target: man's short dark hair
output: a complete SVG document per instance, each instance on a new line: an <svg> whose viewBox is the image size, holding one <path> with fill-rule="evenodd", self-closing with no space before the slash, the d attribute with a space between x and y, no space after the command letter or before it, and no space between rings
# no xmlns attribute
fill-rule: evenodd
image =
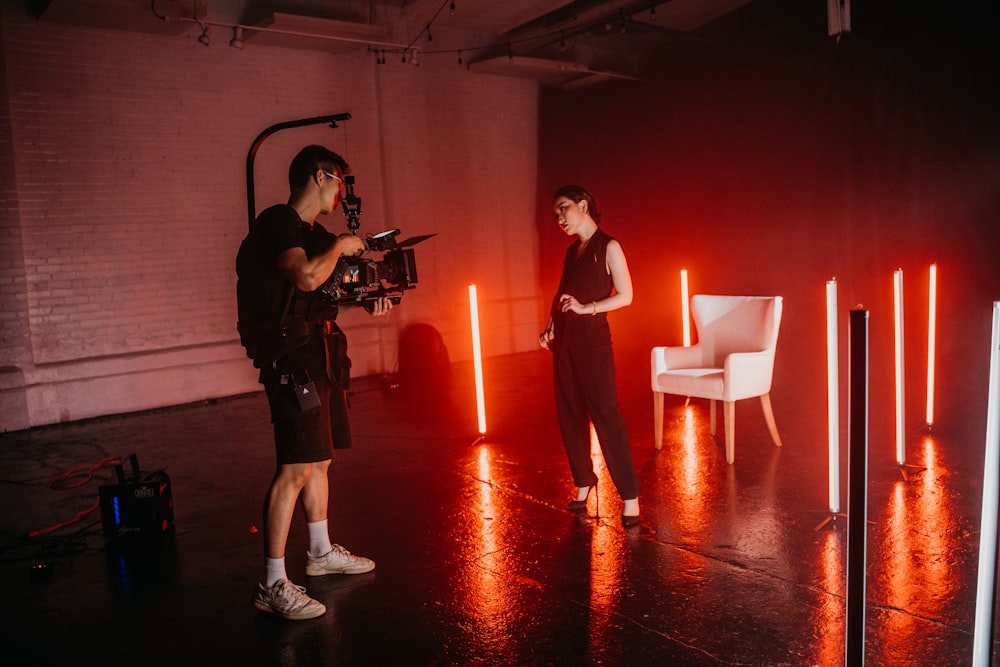
<svg viewBox="0 0 1000 667"><path fill-rule="evenodd" d="M334 172L336 167L345 175L350 174L350 168L345 159L338 154L320 145L309 145L302 149L293 159L289 168L289 187L292 192L300 190L307 184L309 179L320 169L327 171Z"/></svg>

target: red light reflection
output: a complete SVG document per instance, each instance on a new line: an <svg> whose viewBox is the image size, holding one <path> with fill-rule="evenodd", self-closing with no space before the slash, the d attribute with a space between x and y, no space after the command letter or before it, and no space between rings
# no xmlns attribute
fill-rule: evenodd
<svg viewBox="0 0 1000 667"><path fill-rule="evenodd" d="M874 570L868 590L879 591L884 599L871 602L885 605L891 610L909 610L910 613L887 613L879 633L887 655L906 656L912 649L912 645L923 630L922 618L946 618L950 612L948 606L955 598L954 583L949 576L949 553L959 546L949 542L960 539L961 531L951 529L957 520L952 500L946 492L942 479L948 473L938 465L937 444L931 436L923 440L925 469L920 478L910 483L900 481L894 485L886 506L884 530L874 552L882 556L872 564Z"/></svg>
<svg viewBox="0 0 1000 667"><path fill-rule="evenodd" d="M671 429L680 435L680 443L669 443L662 451L670 451L676 460L669 464L679 471L681 477L673 481L676 488L665 490L673 499L670 509L672 522L684 537L699 542L707 536L711 520L707 508L714 506L719 494L718 481L713 474L712 456L704 444L699 445L699 430L706 430L706 424L700 424L693 405L684 405L680 429Z"/></svg>
<svg viewBox="0 0 1000 667"><path fill-rule="evenodd" d="M810 626L814 631L816 652L809 660L809 664L824 665L844 664L845 643L844 554L839 534L834 530L825 531L819 553L822 593L817 598L817 605L813 611Z"/></svg>
<svg viewBox="0 0 1000 667"><path fill-rule="evenodd" d="M502 548L497 533L498 528L496 519L497 509L494 495L492 451L486 444L480 446L477 458L478 493L473 499L473 510L463 514L468 518L465 543L469 546L469 559L476 561L469 569L469 580L467 584L459 584L468 600L467 608L481 628L491 628L488 637L491 642L505 642L510 633L508 613L512 606L509 596L509 589L501 585L496 573L504 570L505 566L501 561Z"/></svg>
<svg viewBox="0 0 1000 667"><path fill-rule="evenodd" d="M601 510L601 520L597 521L591 533L590 608L588 634L592 655L600 655L601 650L616 640L620 630L616 620L620 604L625 565L628 556L625 543L625 534L618 521L620 506L607 502ZM614 497L614 487L600 451L600 445L594 428L591 424L591 455L595 462L595 471L599 480L599 488L603 489L606 497Z"/></svg>

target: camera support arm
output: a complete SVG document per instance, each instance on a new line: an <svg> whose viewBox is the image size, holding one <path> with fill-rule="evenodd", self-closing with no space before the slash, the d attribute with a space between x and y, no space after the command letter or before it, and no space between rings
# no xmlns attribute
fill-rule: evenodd
<svg viewBox="0 0 1000 667"><path fill-rule="evenodd" d="M328 123L331 128L337 128L337 121L348 121L351 117L351 113L336 114L283 122L272 125L260 133L253 142L248 153L246 165L247 191L248 215L248 223L251 227L256 217L254 187L254 161L256 154L264 140L278 131L291 128Z"/></svg>

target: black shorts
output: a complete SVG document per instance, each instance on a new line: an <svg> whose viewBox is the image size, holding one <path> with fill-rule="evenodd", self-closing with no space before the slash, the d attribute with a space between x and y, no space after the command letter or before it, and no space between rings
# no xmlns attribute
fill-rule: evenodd
<svg viewBox="0 0 1000 667"><path fill-rule="evenodd" d="M351 447L352 443L345 391L334 389L325 377L314 380L320 406L306 411L300 411L292 386L278 381L264 383L273 422L277 464L310 463L332 459L333 448L342 449Z"/></svg>

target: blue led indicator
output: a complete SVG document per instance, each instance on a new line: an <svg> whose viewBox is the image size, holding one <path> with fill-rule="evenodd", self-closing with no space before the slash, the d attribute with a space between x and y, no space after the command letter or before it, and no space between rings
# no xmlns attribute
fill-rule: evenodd
<svg viewBox="0 0 1000 667"><path fill-rule="evenodd" d="M119 503L119 499L116 495L112 500L114 511L114 518L116 526L121 524L120 516Z"/></svg>

